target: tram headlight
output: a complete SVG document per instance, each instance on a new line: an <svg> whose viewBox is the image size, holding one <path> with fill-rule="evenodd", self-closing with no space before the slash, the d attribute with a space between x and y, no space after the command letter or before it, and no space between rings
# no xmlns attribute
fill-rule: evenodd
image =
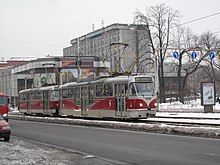
<svg viewBox="0 0 220 165"><path fill-rule="evenodd" d="M157 103L156 99L155 99L151 101L149 105L150 108L156 108L157 107Z"/></svg>
<svg viewBox="0 0 220 165"><path fill-rule="evenodd" d="M142 107L143 107L143 103L140 103L139 106Z"/></svg>

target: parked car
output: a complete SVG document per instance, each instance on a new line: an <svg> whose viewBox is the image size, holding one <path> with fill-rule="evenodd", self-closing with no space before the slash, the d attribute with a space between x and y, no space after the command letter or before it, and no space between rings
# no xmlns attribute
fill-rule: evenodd
<svg viewBox="0 0 220 165"><path fill-rule="evenodd" d="M2 115L0 115L0 138L4 138L4 141L9 141L10 140L10 136L11 132L9 124L7 123Z"/></svg>

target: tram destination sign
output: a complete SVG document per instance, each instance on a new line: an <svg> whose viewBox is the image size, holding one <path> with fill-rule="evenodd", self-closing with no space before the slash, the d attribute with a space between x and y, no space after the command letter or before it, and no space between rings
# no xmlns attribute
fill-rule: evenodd
<svg viewBox="0 0 220 165"><path fill-rule="evenodd" d="M135 80L135 82L153 82L152 78L150 77L136 77Z"/></svg>

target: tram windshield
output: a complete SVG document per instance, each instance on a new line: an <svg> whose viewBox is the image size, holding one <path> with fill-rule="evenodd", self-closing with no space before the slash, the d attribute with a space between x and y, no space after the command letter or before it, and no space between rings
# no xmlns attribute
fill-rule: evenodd
<svg viewBox="0 0 220 165"><path fill-rule="evenodd" d="M50 100L58 100L59 98L59 91L57 90L53 90L52 92L51 90L50 96Z"/></svg>
<svg viewBox="0 0 220 165"><path fill-rule="evenodd" d="M154 85L153 83L149 83L135 82L137 83L132 83L130 86L130 95L133 96L152 96L154 93Z"/></svg>

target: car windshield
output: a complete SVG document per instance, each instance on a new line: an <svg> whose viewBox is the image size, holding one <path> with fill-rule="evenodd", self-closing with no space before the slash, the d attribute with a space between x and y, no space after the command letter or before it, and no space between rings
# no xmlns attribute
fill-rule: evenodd
<svg viewBox="0 0 220 165"><path fill-rule="evenodd" d="M0 105L6 105L7 103L7 98L2 96L0 96Z"/></svg>
<svg viewBox="0 0 220 165"><path fill-rule="evenodd" d="M152 83L143 83L137 82L139 83L132 83L130 86L130 95L133 96L152 96L154 93L154 84Z"/></svg>

